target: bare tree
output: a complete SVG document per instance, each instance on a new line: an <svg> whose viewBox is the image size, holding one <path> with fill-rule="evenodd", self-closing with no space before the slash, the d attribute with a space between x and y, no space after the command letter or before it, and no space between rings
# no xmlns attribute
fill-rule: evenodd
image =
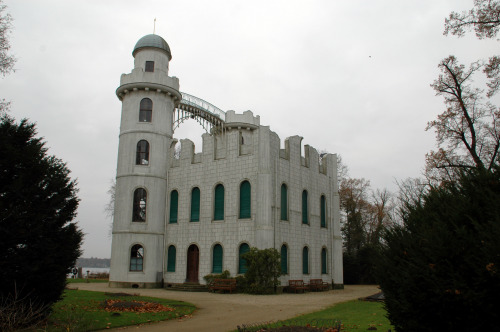
<svg viewBox="0 0 500 332"><path fill-rule="evenodd" d="M10 45L8 37L12 27L12 19L11 14L5 13L6 5L3 4L3 0L0 0L0 73L4 76L10 73L13 69L16 59L11 55L9 55ZM10 105L10 102L5 101L5 99L0 99L0 115L8 110Z"/></svg>
<svg viewBox="0 0 500 332"><path fill-rule="evenodd" d="M111 220L108 231L108 236L111 237L112 233L112 229L114 214L115 197L116 191L116 183L115 179L111 179L110 182L110 187L107 193L109 196L109 200L105 206L104 211L106 214Z"/></svg>
<svg viewBox="0 0 500 332"><path fill-rule="evenodd" d="M458 63L454 56L450 56L442 61L439 65L441 73L431 86L435 90L437 95L443 96L447 107L446 111L439 115L437 119L428 123L427 130L432 129L436 130L436 136L439 150L427 153L426 174L429 181L448 179L453 179L457 168L474 168L490 170L498 160L500 137L500 109L488 101L484 101L483 91L472 86L473 75L483 67L481 63L475 62L466 69L464 65Z"/></svg>
<svg viewBox="0 0 500 332"><path fill-rule="evenodd" d="M445 19L445 27L444 34L447 35L450 33L460 37L464 35L467 30L474 30L478 39L489 38L494 38L497 34L500 28L500 1L496 0L474 0L474 6L471 10L460 13L454 12L450 14L449 18Z"/></svg>

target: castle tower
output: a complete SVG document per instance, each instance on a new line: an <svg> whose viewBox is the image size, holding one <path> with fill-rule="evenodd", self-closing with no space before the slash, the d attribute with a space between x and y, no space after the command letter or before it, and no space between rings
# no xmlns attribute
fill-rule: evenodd
<svg viewBox="0 0 500 332"><path fill-rule="evenodd" d="M110 286L141 287L156 287L161 285L163 270L165 223L165 210L169 149L172 138L172 123L174 107L181 99L178 78L168 76L169 62L172 58L169 46L163 38L157 35L151 34L141 38L133 48L134 68L130 74L122 74L119 88L115 91L122 104L116 183L114 218L113 222L110 279Z"/></svg>

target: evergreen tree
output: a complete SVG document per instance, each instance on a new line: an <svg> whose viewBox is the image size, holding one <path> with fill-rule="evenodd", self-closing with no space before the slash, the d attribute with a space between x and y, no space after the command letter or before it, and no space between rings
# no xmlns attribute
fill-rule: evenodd
<svg viewBox="0 0 500 332"><path fill-rule="evenodd" d="M390 321L398 331L465 331L496 330L498 325L498 311L497 302L500 295L500 214L500 167L495 167L491 173L485 170L473 170L468 174L462 175L458 181L446 183L437 188L433 188L419 198L407 201L403 213L403 224L394 226L384 237L385 241L378 266L378 279L386 298L385 303Z"/></svg>
<svg viewBox="0 0 500 332"><path fill-rule="evenodd" d="M47 149L42 139L36 137L35 124L23 120L17 123L9 115L5 114L0 117L0 150L2 154L0 159L0 297L4 303L8 299L15 299L38 304L47 309L44 314L48 313L51 304L60 299L66 283L66 275L80 255L80 246L83 234L72 221L75 217L78 204L76 182L68 177L70 172L64 163L55 157L47 155Z"/></svg>

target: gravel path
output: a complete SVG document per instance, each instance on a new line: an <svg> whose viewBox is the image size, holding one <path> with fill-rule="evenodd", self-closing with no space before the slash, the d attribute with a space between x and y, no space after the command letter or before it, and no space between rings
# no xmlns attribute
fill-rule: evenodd
<svg viewBox="0 0 500 332"><path fill-rule="evenodd" d="M379 292L378 286L368 285L345 286L345 290L334 290L326 292L319 292L300 294L263 295L235 294L198 293L190 292L168 291L161 289L147 289L109 288L106 283L81 283L79 284L69 284L70 288L107 292L114 292L137 293L144 296L148 296L186 301L196 305L197 309L191 318L180 320L173 320L146 325L117 328L117 330L138 330L142 332L165 331L221 332L235 330L238 325L286 319L325 308L334 304L372 295Z"/></svg>

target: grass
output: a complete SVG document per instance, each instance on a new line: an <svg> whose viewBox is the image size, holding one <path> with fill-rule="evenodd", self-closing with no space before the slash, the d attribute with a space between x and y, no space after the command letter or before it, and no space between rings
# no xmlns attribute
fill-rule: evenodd
<svg viewBox="0 0 500 332"><path fill-rule="evenodd" d="M356 300L350 301L338 304L320 311L298 316L294 318L280 322L267 325L265 327L276 327L285 325L290 326L304 326L333 327L336 322L342 322L342 331L358 330L359 331L366 331L371 327L375 327L377 331L387 332L389 329L394 332L394 328L386 317L386 311L383 307L383 304L379 302L371 302ZM265 326L256 326L248 331L258 330Z"/></svg>
<svg viewBox="0 0 500 332"><path fill-rule="evenodd" d="M179 318L191 314L196 308L193 304L180 301L138 296L113 296L105 293L79 290L65 290L63 299L55 304L52 313L42 331L52 332L53 331L85 331L98 330L123 326L134 325ZM105 300L142 301L146 301L165 305L175 309L174 311L160 312L146 312L142 313L117 311L115 312L110 312L103 310L102 305Z"/></svg>
<svg viewBox="0 0 500 332"><path fill-rule="evenodd" d="M88 278L90 279L84 278L79 278L75 279L71 278L67 278L67 283L106 283L110 281L107 279L96 279Z"/></svg>

